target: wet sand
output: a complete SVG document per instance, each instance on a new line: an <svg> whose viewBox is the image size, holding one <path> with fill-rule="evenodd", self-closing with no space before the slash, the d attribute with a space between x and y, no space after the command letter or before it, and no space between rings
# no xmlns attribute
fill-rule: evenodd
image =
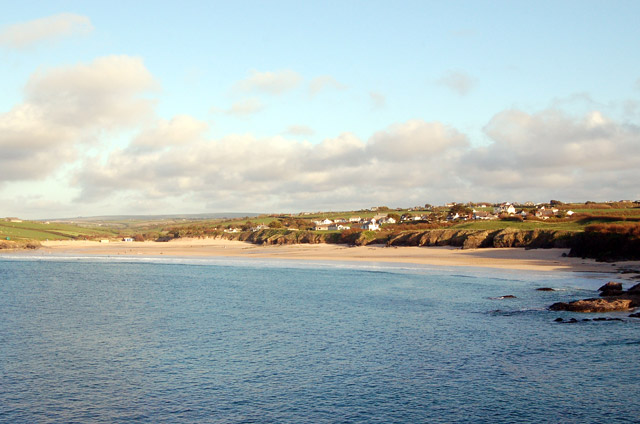
<svg viewBox="0 0 640 424"><path fill-rule="evenodd" d="M166 242L118 242L102 243L95 241L51 241L43 242L40 252L46 254L74 254L111 256L115 255L138 256L173 256L269 258L314 261L354 261L404 263L441 266L467 266L522 270L595 272L614 273L621 268L640 268L640 261L622 262L618 264L600 263L587 259L563 257L563 253L568 253L568 249L536 249L510 248L462 249L450 247L387 247L378 245L357 247L331 244L305 244L274 246L263 246L232 240L207 238L205 239L177 239Z"/></svg>

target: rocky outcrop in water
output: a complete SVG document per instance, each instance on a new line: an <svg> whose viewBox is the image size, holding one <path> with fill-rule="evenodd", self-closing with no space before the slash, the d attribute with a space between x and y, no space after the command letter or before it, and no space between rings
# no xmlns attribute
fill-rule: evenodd
<svg viewBox="0 0 640 424"><path fill-rule="evenodd" d="M601 312L624 311L640 306L640 284L637 284L628 290L623 292L621 283L610 282L599 288L602 297L579 300L568 302L561 302L555 303L548 308L554 311L591 312Z"/></svg>
<svg viewBox="0 0 640 424"><path fill-rule="evenodd" d="M611 281L602 286L598 289L601 293L600 294L601 297L619 296L625 293L622 288L622 283L616 282Z"/></svg>

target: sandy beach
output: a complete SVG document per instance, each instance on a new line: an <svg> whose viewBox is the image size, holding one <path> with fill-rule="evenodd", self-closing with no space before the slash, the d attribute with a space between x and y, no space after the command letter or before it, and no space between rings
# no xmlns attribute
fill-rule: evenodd
<svg viewBox="0 0 640 424"><path fill-rule="evenodd" d="M520 248L482 249L463 249L448 247L398 247L372 246L352 247L344 245L324 244L306 244L275 246L263 246L232 240L207 238L203 239L186 239L182 238L164 242L118 242L102 243L95 241L45 241L39 252L46 254L74 254L111 256L115 255L136 256L173 256L270 258L315 261L351 261L405 263L441 266L465 266L523 270L593 272L614 273L620 269L631 268L640 268L640 262L622 262L618 264L600 263L587 259L563 257L563 253L569 253L564 249L537 249L527 250Z"/></svg>

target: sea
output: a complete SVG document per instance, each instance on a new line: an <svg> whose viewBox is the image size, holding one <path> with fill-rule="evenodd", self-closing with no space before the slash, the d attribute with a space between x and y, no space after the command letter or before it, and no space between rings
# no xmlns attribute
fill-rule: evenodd
<svg viewBox="0 0 640 424"><path fill-rule="evenodd" d="M587 314L548 311L553 302L596 296L596 289L609 280L606 274L514 271L460 267L455 268L373 263L308 262L265 259L97 257L3 254L0 258L0 423L603 423L640 423L640 319L628 317L629 313ZM597 317L621 320L582 321ZM541 287L553 287L555 291L535 291Z"/></svg>

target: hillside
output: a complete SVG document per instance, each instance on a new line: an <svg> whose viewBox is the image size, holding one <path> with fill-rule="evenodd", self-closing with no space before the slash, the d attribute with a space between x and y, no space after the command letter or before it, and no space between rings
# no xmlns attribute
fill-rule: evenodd
<svg viewBox="0 0 640 424"><path fill-rule="evenodd" d="M496 206L455 204L451 207L432 207L404 209L393 209L382 207L355 211L262 215L252 217L207 219L193 216L189 219L184 216L110 217L85 218L76 222L18 222L0 221L0 241L34 241L52 239L86 239L131 237L137 240L150 240L163 241L181 237L220 237L245 241L258 244L335 243L356 245L383 244L390 246L454 246L464 248L508 247L543 248L559 247L571 249L571 255L607 260L640 259L640 204L629 202L597 203L587 202L583 204L550 204L533 207L519 206L516 213L494 215L492 219L473 219L477 211L490 215ZM383 224L370 232L365 223L375 217ZM338 229L319 226L320 221L341 223ZM554 212L546 217L539 213L544 207ZM453 210L462 212L463 217L451 219Z"/></svg>

